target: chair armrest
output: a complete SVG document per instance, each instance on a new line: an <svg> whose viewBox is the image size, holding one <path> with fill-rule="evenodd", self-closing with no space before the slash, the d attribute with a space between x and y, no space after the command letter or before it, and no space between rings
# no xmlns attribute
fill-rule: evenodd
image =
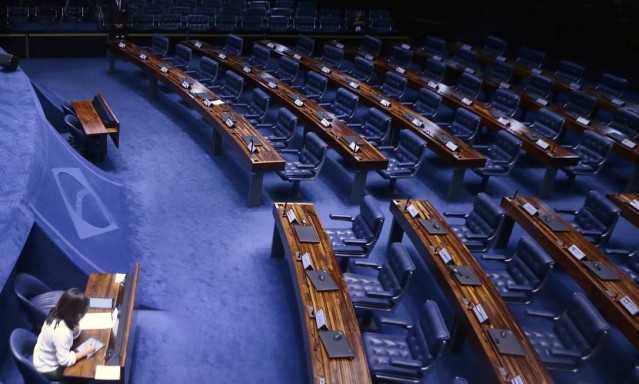
<svg viewBox="0 0 639 384"><path fill-rule="evenodd" d="M299 152L299 150L297 149L283 149L282 148L281 153L298 154Z"/></svg>
<svg viewBox="0 0 639 384"><path fill-rule="evenodd" d="M555 212L560 213L575 215L578 212L574 210L562 209L558 208L554 208Z"/></svg>
<svg viewBox="0 0 639 384"><path fill-rule="evenodd" d="M319 103L319 106L324 107L332 105L332 103L324 102L323 103Z"/></svg>
<svg viewBox="0 0 639 384"><path fill-rule="evenodd" d="M345 245L365 245L369 242L367 240L363 239L343 239L342 242Z"/></svg>
<svg viewBox="0 0 639 384"><path fill-rule="evenodd" d="M302 169L312 169L316 168L316 165L310 164L300 164L295 166L297 167L295 168Z"/></svg>
<svg viewBox="0 0 639 384"><path fill-rule="evenodd" d="M494 261L500 261L504 262L510 259L507 256L503 255L492 255L482 254L481 257L483 260Z"/></svg>
<svg viewBox="0 0 639 384"><path fill-rule="evenodd" d="M355 260L354 265L358 267L370 268L378 270L379 270L383 267L380 265L372 262L362 261L356 261Z"/></svg>
<svg viewBox="0 0 639 384"><path fill-rule="evenodd" d="M557 318L557 315L549 311L532 310L528 310L527 309L526 314L530 316L544 318L544 319L553 320Z"/></svg>
<svg viewBox="0 0 639 384"><path fill-rule="evenodd" d="M476 149L481 149L490 150L490 147L487 145L473 145L473 148Z"/></svg>
<svg viewBox="0 0 639 384"><path fill-rule="evenodd" d="M395 296L396 295L392 292L386 291L376 291L372 292L366 292L366 296L370 298L390 299L394 298Z"/></svg>
<svg viewBox="0 0 639 384"><path fill-rule="evenodd" d="M527 127L530 127L532 124L533 123L527 122L522 122L523 125Z"/></svg>
<svg viewBox="0 0 639 384"><path fill-rule="evenodd" d="M348 127L355 128L360 128L364 125L360 123L348 123L346 124Z"/></svg>
<svg viewBox="0 0 639 384"><path fill-rule="evenodd" d="M409 106L413 106L414 104L414 102L408 101L401 101L400 103L403 105Z"/></svg>
<svg viewBox="0 0 639 384"><path fill-rule="evenodd" d="M379 316L378 318L378 322L380 325L384 325L400 327L407 329L411 329L413 325L409 323L402 319L397 318L393 317Z"/></svg>
<svg viewBox="0 0 639 384"><path fill-rule="evenodd" d="M245 107L249 105L246 103L234 103L234 107Z"/></svg>
<svg viewBox="0 0 639 384"><path fill-rule="evenodd" d="M549 350L550 354L554 356L570 358L573 358L577 360L582 358L582 355L578 352L570 350L553 348Z"/></svg>
<svg viewBox="0 0 639 384"><path fill-rule="evenodd" d="M445 122L435 122L436 125L440 127L444 127L444 128L452 126L451 125L451 123Z"/></svg>
<svg viewBox="0 0 639 384"><path fill-rule="evenodd" d="M460 212L443 212L443 215L447 217L448 217L467 218L468 216L467 214Z"/></svg>
<svg viewBox="0 0 639 384"><path fill-rule="evenodd" d="M625 249L607 248L604 250L606 254L613 255L619 255L626 256L630 255L630 251Z"/></svg>
<svg viewBox="0 0 639 384"><path fill-rule="evenodd" d="M303 89L303 86L301 85L289 85L290 88L295 89Z"/></svg>
<svg viewBox="0 0 639 384"><path fill-rule="evenodd" d="M329 214L329 217L334 220L347 221L353 221L354 219L353 217L349 215L337 214Z"/></svg>
<svg viewBox="0 0 639 384"><path fill-rule="evenodd" d="M582 236L599 237L603 234L602 233L598 231L588 230L581 230L579 231Z"/></svg>
<svg viewBox="0 0 639 384"><path fill-rule="evenodd" d="M270 123L256 123L258 124L254 124L254 128L255 127L259 129L260 128L272 128L274 125ZM236 105L235 103L234 105Z"/></svg>
<svg viewBox="0 0 639 384"><path fill-rule="evenodd" d="M416 360L408 359L395 358L391 358L389 361L391 365L400 367L405 368L421 369L422 367L421 362Z"/></svg>
<svg viewBox="0 0 639 384"><path fill-rule="evenodd" d="M393 150L396 148L392 146L380 146L376 148L379 150L383 150L381 151L388 150Z"/></svg>
<svg viewBox="0 0 639 384"><path fill-rule="evenodd" d="M511 291L522 292L531 293L533 290L533 288L529 286L525 285L517 284L509 284L505 286L507 287L507 289Z"/></svg>
<svg viewBox="0 0 639 384"><path fill-rule="evenodd" d="M415 163L413 162L398 162L397 165L401 167L408 167L415 166Z"/></svg>
<svg viewBox="0 0 639 384"><path fill-rule="evenodd" d="M465 237L470 240L488 240L489 237L487 235L479 234L469 234L465 235Z"/></svg>

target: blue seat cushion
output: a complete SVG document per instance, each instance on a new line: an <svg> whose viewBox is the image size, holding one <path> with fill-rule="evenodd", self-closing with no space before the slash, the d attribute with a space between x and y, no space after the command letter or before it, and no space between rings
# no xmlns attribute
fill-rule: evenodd
<svg viewBox="0 0 639 384"><path fill-rule="evenodd" d="M393 374L402 376L419 378L420 376L415 370L396 366L390 364L390 358L413 360L409 347L406 342L404 335L384 334L377 334L364 332L362 337L369 365L369 369L372 375L376 373L383 374Z"/></svg>

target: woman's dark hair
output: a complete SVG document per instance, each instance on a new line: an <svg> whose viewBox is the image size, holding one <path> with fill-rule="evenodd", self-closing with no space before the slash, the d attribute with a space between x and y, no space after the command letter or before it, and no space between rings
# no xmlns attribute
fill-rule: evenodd
<svg viewBox="0 0 639 384"><path fill-rule="evenodd" d="M50 311L45 321L46 324L50 324L55 321L55 327L60 321L64 321L67 327L71 329L78 326L79 322L89 308L89 299L85 296L83 292L76 288L71 288L66 290L57 303Z"/></svg>

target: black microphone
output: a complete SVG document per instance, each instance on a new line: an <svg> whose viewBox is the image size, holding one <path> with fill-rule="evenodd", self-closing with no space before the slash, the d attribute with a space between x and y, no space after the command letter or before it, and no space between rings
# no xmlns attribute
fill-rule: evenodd
<svg viewBox="0 0 639 384"><path fill-rule="evenodd" d="M517 189L511 198L512 199L513 199L517 196L519 189Z"/></svg>
<svg viewBox="0 0 639 384"><path fill-rule="evenodd" d="M288 202L286 201L283 207L283 211L282 212L283 216L286 216L287 208L287 206Z"/></svg>
<svg viewBox="0 0 639 384"><path fill-rule="evenodd" d="M410 204L410 202L411 198L409 197L408 197L405 204L404 210L405 212L407 211Z"/></svg>

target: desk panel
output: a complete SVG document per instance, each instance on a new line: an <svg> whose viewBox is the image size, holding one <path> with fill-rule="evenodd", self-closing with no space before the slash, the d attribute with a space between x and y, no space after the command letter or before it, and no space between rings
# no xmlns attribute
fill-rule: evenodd
<svg viewBox="0 0 639 384"><path fill-rule="evenodd" d="M639 193L618 193L616 194L608 194L607 198L613 202L616 206L620 208L622 216L631 223L639 229ZM636 207L630 204L634 201L637 201L634 203Z"/></svg>

